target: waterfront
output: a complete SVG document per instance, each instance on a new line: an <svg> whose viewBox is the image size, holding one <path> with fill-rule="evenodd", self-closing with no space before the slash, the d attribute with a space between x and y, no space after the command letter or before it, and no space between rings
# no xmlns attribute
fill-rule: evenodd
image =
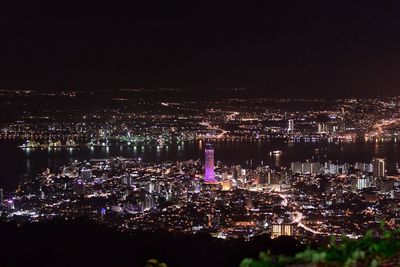
<svg viewBox="0 0 400 267"><path fill-rule="evenodd" d="M56 169L75 160L80 161L94 159L101 159L120 156L128 158L140 158L146 162L155 162L197 159L203 159L204 153L204 143L196 142L187 142L168 146L158 147L122 147L117 146L93 148L58 149L46 150L37 149L23 150L18 147L20 141L8 141L1 140L0 145L0 187L8 191L14 191L20 178L24 176L34 176L47 168ZM240 164L247 167L251 164L255 167L261 164L272 166L286 166L293 161L303 161L308 159L324 161L328 160L353 163L357 161L368 162L374 157L383 157L387 159L387 167L389 172L395 169L395 164L400 161L400 144L395 142L368 142L342 143L338 144L322 142L310 143L287 143L283 141L272 141L268 142L254 141L237 142L215 142L215 161L221 161L225 164ZM270 156L268 152L281 149L283 155L276 157Z"/></svg>

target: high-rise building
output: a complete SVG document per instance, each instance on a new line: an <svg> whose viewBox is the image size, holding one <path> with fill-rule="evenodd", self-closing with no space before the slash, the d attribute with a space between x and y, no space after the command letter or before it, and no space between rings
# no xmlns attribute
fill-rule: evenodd
<svg viewBox="0 0 400 267"><path fill-rule="evenodd" d="M364 164L360 162L356 162L354 165L354 168L357 170L364 171Z"/></svg>
<svg viewBox="0 0 400 267"><path fill-rule="evenodd" d="M4 198L3 189L0 189L0 204L3 203Z"/></svg>
<svg viewBox="0 0 400 267"><path fill-rule="evenodd" d="M155 201L154 197L150 194L146 194L144 197L144 201L142 203L142 210L147 210L152 209L155 205Z"/></svg>
<svg viewBox="0 0 400 267"><path fill-rule="evenodd" d="M302 173L302 163L300 162L292 162L291 165L291 169L293 173L297 173L298 174Z"/></svg>
<svg viewBox="0 0 400 267"><path fill-rule="evenodd" d="M294 228L292 224L273 224L272 227L272 231L271 236L272 238L276 238L280 236L293 236L294 234Z"/></svg>
<svg viewBox="0 0 400 267"><path fill-rule="evenodd" d="M237 165L237 166L232 167L233 179L236 180L241 180L242 176L242 169L241 165Z"/></svg>
<svg viewBox="0 0 400 267"><path fill-rule="evenodd" d="M267 183L268 185L270 182L270 171L269 167L265 166L267 167L258 167L257 170L258 174L259 172L260 178L260 183L263 184Z"/></svg>
<svg viewBox="0 0 400 267"><path fill-rule="evenodd" d="M373 176L374 178L378 178L385 177L386 175L385 171L386 169L386 160L383 158L374 158L372 162L373 166Z"/></svg>
<svg viewBox="0 0 400 267"><path fill-rule="evenodd" d="M261 183L261 177L260 172L255 172L253 175L253 184L256 185L260 185Z"/></svg>
<svg viewBox="0 0 400 267"><path fill-rule="evenodd" d="M318 174L320 171L322 167L320 163L318 162L312 162L311 165L310 173L313 174Z"/></svg>
<svg viewBox="0 0 400 267"><path fill-rule="evenodd" d="M204 181L207 182L214 182L216 181L215 177L214 166L214 149L212 145L210 144L206 144L205 147L205 170Z"/></svg>
<svg viewBox="0 0 400 267"><path fill-rule="evenodd" d="M309 162L304 162L306 163L302 163L302 174L310 174L311 172L311 163Z"/></svg>
<svg viewBox="0 0 400 267"><path fill-rule="evenodd" d="M295 120L291 119L289 120L288 121L288 133L293 133L294 131L294 121Z"/></svg>
<svg viewBox="0 0 400 267"><path fill-rule="evenodd" d="M371 163L365 163L364 166L364 170L362 171L370 173L373 172L373 164Z"/></svg>
<svg viewBox="0 0 400 267"><path fill-rule="evenodd" d="M318 133L320 134L324 134L328 132L328 126L324 123L319 123L318 126Z"/></svg>
<svg viewBox="0 0 400 267"><path fill-rule="evenodd" d="M367 177L361 177L357 178L357 189L360 190L364 189L369 187L369 181Z"/></svg>

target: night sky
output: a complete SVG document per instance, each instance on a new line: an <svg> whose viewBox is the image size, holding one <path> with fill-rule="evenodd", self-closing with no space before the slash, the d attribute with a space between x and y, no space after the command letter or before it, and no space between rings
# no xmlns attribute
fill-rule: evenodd
<svg viewBox="0 0 400 267"><path fill-rule="evenodd" d="M328 96L332 97L355 96L400 95L400 1L348 1L275 1L241 1L216 1L212 4L207 4L203 1L187 1L179 3L171 1L135 1L141 4L119 4L115 1L101 1L83 4L84 1L31 1L2 4L0 11L0 88L73 89L101 89L169 87L197 88L205 91L217 88L243 87L257 94L265 96Z"/></svg>

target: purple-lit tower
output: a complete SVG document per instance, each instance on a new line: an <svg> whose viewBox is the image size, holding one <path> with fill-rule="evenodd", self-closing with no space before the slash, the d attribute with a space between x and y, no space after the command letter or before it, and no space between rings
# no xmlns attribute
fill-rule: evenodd
<svg viewBox="0 0 400 267"><path fill-rule="evenodd" d="M205 147L205 172L204 181L207 182L216 182L214 170L214 149L212 145L210 144L206 144Z"/></svg>

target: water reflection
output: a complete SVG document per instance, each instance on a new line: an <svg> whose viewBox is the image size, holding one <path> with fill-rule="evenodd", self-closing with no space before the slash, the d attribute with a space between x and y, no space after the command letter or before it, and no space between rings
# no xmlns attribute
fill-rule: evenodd
<svg viewBox="0 0 400 267"><path fill-rule="evenodd" d="M52 169L57 168L75 160L89 160L93 158L103 158L119 156L130 158L136 158L140 157L145 161L153 161L203 159L204 155L204 141L192 142L154 146L153 147L135 146L86 147L71 149L54 148L50 149L28 149L22 150L8 141L0 141L0 188L8 188L15 189L16 182L21 175L35 175L48 167ZM244 166L251 159L254 167L262 163L271 166L287 166L290 162L311 159L322 161L330 160L344 162L369 162L374 157L387 157L388 168L393 168L400 158L399 142L387 142L331 143L298 143L273 141L267 142L257 140L253 142L241 141L216 142L215 147L215 160L228 164L240 164ZM268 153L275 150L282 150L282 155L278 157L271 157Z"/></svg>

